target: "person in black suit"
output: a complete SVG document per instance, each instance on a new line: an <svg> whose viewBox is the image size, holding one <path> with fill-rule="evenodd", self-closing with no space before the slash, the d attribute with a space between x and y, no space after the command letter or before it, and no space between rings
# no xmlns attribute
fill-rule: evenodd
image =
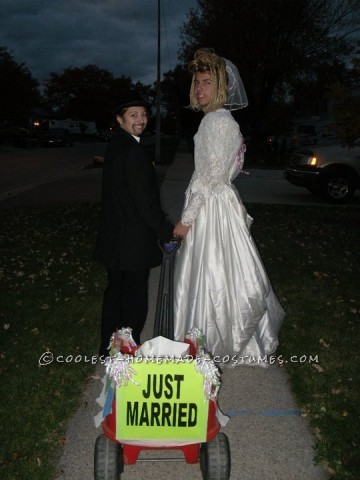
<svg viewBox="0 0 360 480"><path fill-rule="evenodd" d="M105 154L102 187L102 213L94 253L94 257L107 267L108 284L104 293L102 314L100 355L108 356L108 347L111 336L117 328L130 327L136 343L140 344L140 335L146 320L148 308L148 281L150 269L161 264L162 254L158 244L158 239L164 242L170 241L173 235L173 226L167 219L161 207L158 183L154 167L146 152L140 143L140 137L147 125L147 103L134 91L126 94L115 110L118 129Z"/></svg>

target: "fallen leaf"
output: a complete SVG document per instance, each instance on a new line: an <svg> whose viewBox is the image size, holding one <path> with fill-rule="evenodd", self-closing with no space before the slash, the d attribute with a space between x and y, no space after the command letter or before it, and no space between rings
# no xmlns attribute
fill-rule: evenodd
<svg viewBox="0 0 360 480"><path fill-rule="evenodd" d="M320 373L323 373L325 371L319 364L313 363L312 366L314 368Z"/></svg>
<svg viewBox="0 0 360 480"><path fill-rule="evenodd" d="M330 347L330 344L326 342L325 341L323 338L320 338L319 342L322 346L326 348Z"/></svg>

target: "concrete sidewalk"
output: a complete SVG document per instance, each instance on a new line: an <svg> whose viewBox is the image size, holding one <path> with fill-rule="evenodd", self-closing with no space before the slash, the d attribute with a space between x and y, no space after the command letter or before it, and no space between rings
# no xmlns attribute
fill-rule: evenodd
<svg viewBox="0 0 360 480"><path fill-rule="evenodd" d="M224 430L230 441L232 467L231 480L314 480L328 478L323 470L313 465L314 449L314 438L309 429L306 418L302 416L290 391L286 372L278 362L266 369L258 367L238 367L225 370L222 376L222 385L219 397L219 407L232 418ZM98 364L95 374L86 386L79 409L69 421L63 453L59 461L57 480L91 480L93 476L93 458L95 439L102 431L94 428L93 417L100 411L95 401L101 390L100 378L104 373L104 367ZM180 216L185 190L193 170L193 161L191 155L186 151L185 144L181 144L173 164L168 170L162 188L162 197L164 208L175 222ZM149 462L143 463L139 461L134 465L126 467L121 480L202 480L200 466L183 463ZM153 325L160 268L152 270L150 281L150 305L148 321L142 336L143 341L152 337ZM165 457L167 452L156 453L143 451L139 459L157 456ZM300 356L303 352L293 352Z"/></svg>

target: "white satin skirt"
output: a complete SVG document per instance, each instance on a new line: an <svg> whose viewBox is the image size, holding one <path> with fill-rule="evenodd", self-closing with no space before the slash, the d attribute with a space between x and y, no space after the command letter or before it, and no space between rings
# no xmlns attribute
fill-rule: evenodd
<svg viewBox="0 0 360 480"><path fill-rule="evenodd" d="M206 200L179 251L176 258L174 283L175 289L174 296L175 340L183 341L187 332L196 326L205 336L207 349L221 366L234 366L247 364L267 366L268 360L264 358L274 353L278 345L277 335L284 317L285 313L274 293L255 244L250 233L251 219L241 201L235 188L230 185L224 185Z"/></svg>

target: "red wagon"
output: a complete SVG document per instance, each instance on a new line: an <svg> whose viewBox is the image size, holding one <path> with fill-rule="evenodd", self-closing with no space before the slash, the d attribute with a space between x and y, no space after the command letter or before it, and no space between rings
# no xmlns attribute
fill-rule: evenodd
<svg viewBox="0 0 360 480"><path fill-rule="evenodd" d="M111 413L105 417L102 423L103 433L96 439L94 463L95 480L119 480L124 469L124 465L131 465L137 462L139 454L142 450L182 450L186 463L193 464L200 462L200 466L204 480L230 480L230 451L228 439L224 432L219 432L220 428L216 398L210 398L206 404L204 398L203 379L193 382L193 372L198 357L191 361L187 360L184 364L179 364L178 360L158 363L153 361L147 367L147 371L154 372L154 377L166 368L173 373L169 377L176 378L176 372L183 372L182 379L185 388L190 387L192 401L198 399L198 403L191 403L204 409L207 416L205 424L205 433L193 442L188 438L183 443L181 439L158 438L155 443L148 436L150 424L154 423L154 429L177 432L182 429L175 425L176 429L161 425L160 421L154 422L154 410L158 417L162 407L157 406L156 410L149 408L144 417L149 424L147 428L137 430L146 434L142 441L142 433L136 433L137 423L133 426L128 427L128 431L134 432L135 438L126 439L125 427L123 433L120 423L124 425L131 419L139 419L141 414L141 405L138 410L131 407L130 395L125 399L130 385L117 387L112 403ZM182 418L183 431L189 432L191 428L186 425L187 413L186 404L180 396L179 405L177 418ZM145 381L139 386L132 386L134 392L138 391L136 406L143 400ZM170 407L168 391L164 388L161 397L157 396L157 404L165 401L168 409L168 418ZM174 461L174 458L166 458L167 461ZM139 364L142 370L146 364ZM188 377L186 372L190 372L192 377ZM187 378L190 384L186 385ZM183 410L180 415L181 405Z"/></svg>
<svg viewBox="0 0 360 480"><path fill-rule="evenodd" d="M133 343L131 335L124 344L115 334L113 338L113 352L131 353L127 357L128 365L136 380L122 382L114 391L114 396L108 395L108 413L102 421L103 434L98 437L95 445L94 466L95 480L120 480L125 465L136 464L141 450L179 450L183 452L184 460L190 464L200 463L203 480L230 480L230 449L227 436L220 431L219 413L216 398L219 382L209 380L208 371L213 379L218 372L209 356L204 353L203 344L199 343L199 336L190 335L185 342L190 344L189 356L183 362L176 359L168 359L164 362L152 361L137 364L134 354L138 347ZM179 246L178 241L161 247L164 255L161 274L155 321L154 336L158 338L173 338L172 294L173 260L174 253ZM174 461L180 459L166 457L165 461Z"/></svg>

